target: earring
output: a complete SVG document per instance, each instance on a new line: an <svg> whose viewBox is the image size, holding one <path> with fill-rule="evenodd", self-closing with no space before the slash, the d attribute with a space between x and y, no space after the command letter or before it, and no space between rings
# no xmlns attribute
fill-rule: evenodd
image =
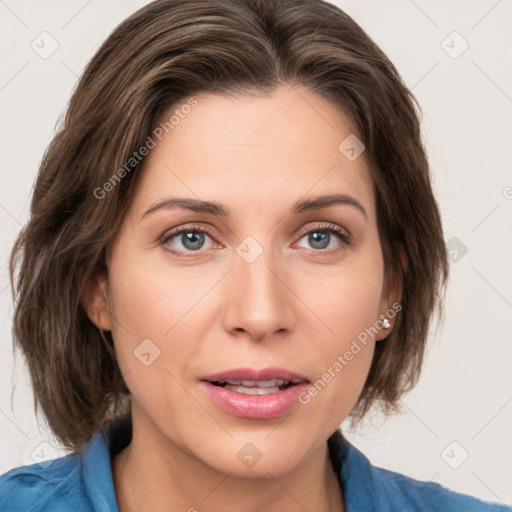
<svg viewBox="0 0 512 512"><path fill-rule="evenodd" d="M390 328L391 325L388 319L386 318L385 317L382 321L382 326L385 330L386 329Z"/></svg>

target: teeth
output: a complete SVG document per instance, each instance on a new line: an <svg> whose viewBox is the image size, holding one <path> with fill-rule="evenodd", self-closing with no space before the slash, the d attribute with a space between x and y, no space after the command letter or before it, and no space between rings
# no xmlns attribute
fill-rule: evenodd
<svg viewBox="0 0 512 512"><path fill-rule="evenodd" d="M218 381L221 383L225 383L236 386L242 386L250 388L269 388L278 386L282 386L289 383L290 381L283 380L277 379L262 381L236 380Z"/></svg>
<svg viewBox="0 0 512 512"><path fill-rule="evenodd" d="M246 387L245 385L241 385L226 384L225 389L229 389L229 390L244 394L253 395L262 395L276 393L280 391L279 386L269 386L261 387L257 386L253 387Z"/></svg>

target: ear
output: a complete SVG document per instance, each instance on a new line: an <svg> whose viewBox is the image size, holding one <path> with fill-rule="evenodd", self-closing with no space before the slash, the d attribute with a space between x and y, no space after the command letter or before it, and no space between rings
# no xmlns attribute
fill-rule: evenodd
<svg viewBox="0 0 512 512"><path fill-rule="evenodd" d="M402 244L400 244L398 250L400 259L401 269L388 268L386 272L384 284L379 307L380 315L376 322L379 331L375 338L376 342L387 338L392 331L396 320L396 316L400 310L396 309L402 298L403 275L407 271L408 260L406 252ZM384 318L387 318L390 323L390 328L384 328L381 323ZM390 310L393 314L387 314Z"/></svg>
<svg viewBox="0 0 512 512"><path fill-rule="evenodd" d="M90 275L84 287L81 297L81 303L85 310L90 320L101 330L112 330L112 325L108 295L108 274L106 268L97 267Z"/></svg>

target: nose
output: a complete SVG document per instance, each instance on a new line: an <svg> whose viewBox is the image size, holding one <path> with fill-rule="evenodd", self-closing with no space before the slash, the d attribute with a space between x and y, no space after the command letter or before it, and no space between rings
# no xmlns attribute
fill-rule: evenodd
<svg viewBox="0 0 512 512"><path fill-rule="evenodd" d="M224 319L224 327L226 331L238 336L242 333L247 333L255 341L274 338L293 329L295 322L295 316L293 306L293 293L287 285L286 273L273 257L270 250L266 250L254 261L249 263L242 258L235 255L234 267L227 277L229 281Z"/></svg>

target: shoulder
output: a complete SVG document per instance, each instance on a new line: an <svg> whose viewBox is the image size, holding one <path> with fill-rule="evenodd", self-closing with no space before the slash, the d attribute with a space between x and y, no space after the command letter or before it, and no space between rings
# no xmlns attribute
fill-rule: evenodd
<svg viewBox="0 0 512 512"><path fill-rule="evenodd" d="M390 470L372 465L368 458L345 438L338 429L329 439L329 445L335 470L339 475L349 510L356 510L372 512L425 512L429 511L452 512L512 512L511 508L501 504L487 502L471 496L453 491L435 482L429 481L421 481Z"/></svg>
<svg viewBox="0 0 512 512"><path fill-rule="evenodd" d="M471 496L453 491L437 483L417 480L389 470L372 466L372 471L378 494L393 507L399 506L401 510L415 512L435 510L441 510L445 512L457 511L474 512L511 512L510 508L504 505L484 501Z"/></svg>
<svg viewBox="0 0 512 512"><path fill-rule="evenodd" d="M66 456L36 464L17 467L0 476L0 510L5 510L11 512L36 512L46 510L51 503L51 510L57 512L70 510L71 506L77 507L81 510L88 510L83 501L80 482L79 459L75 454Z"/></svg>
<svg viewBox="0 0 512 512"><path fill-rule="evenodd" d="M14 468L0 476L0 512L68 512L74 510L81 512L118 512L111 466L111 455L129 443L131 438L131 423L125 418L119 418L105 423L79 452L73 453L41 463Z"/></svg>
<svg viewBox="0 0 512 512"><path fill-rule="evenodd" d="M12 512L36 512L50 510L54 512L68 511L74 509L86 512L90 509L85 501L81 487L79 466L80 461L78 456L74 454L31 465L17 467L5 473L0 476L0 510Z"/></svg>

